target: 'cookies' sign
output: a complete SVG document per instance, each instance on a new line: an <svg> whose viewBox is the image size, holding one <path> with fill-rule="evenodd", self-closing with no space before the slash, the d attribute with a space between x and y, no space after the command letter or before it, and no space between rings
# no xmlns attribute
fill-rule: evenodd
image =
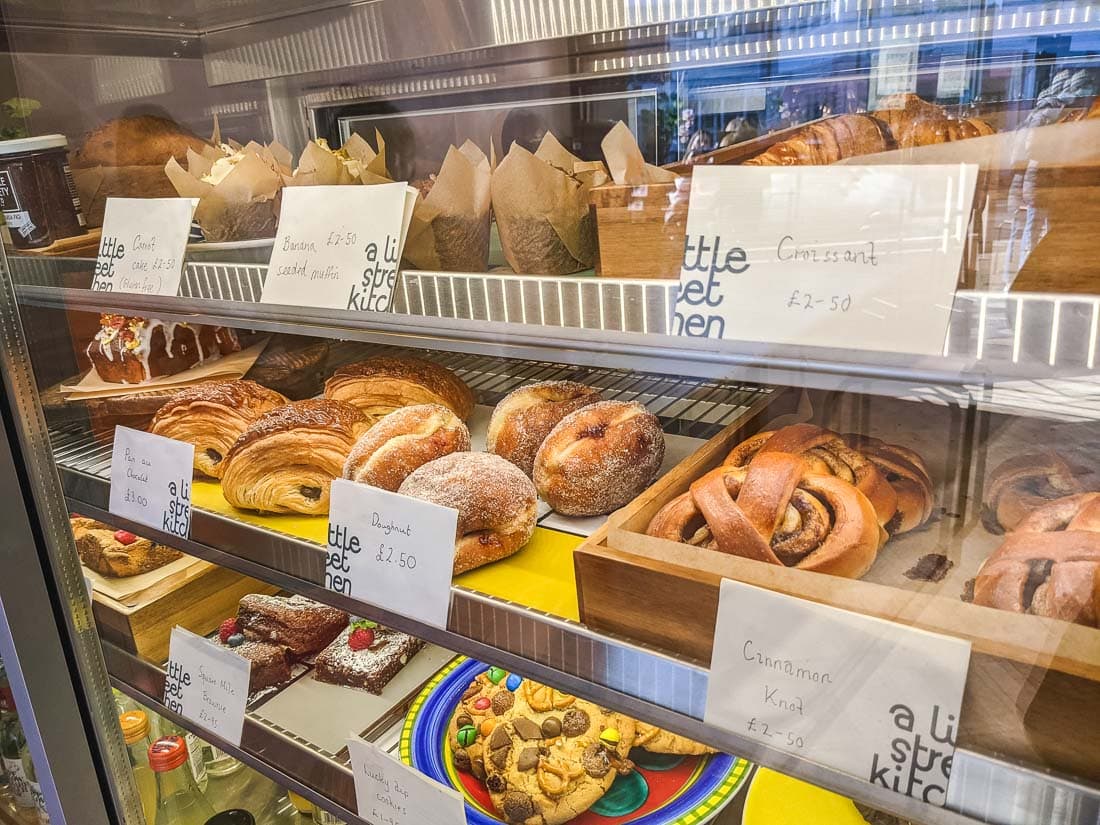
<svg viewBox="0 0 1100 825"><path fill-rule="evenodd" d="M729 580L722 582L705 716L708 723L865 779L875 785L940 806L945 804L970 654L969 642L826 606Z"/></svg>

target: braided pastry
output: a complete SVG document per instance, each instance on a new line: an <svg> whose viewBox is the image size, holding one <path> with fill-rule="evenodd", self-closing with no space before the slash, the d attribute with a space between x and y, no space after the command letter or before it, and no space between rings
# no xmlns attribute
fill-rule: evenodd
<svg viewBox="0 0 1100 825"><path fill-rule="evenodd" d="M283 395L249 380L204 382L181 390L158 410L149 429L152 433L193 444L195 448L194 468L199 474L221 479L224 468L224 458L240 435L264 413L290 402Z"/></svg>
<svg viewBox="0 0 1100 825"><path fill-rule="evenodd" d="M880 470L897 495L897 510L892 523L886 527L892 535L906 532L921 526L931 517L934 500L934 490L931 477L921 457L914 451L906 447L885 442L880 439L850 433L843 436L845 443L865 456Z"/></svg>
<svg viewBox="0 0 1100 825"><path fill-rule="evenodd" d="M649 535L700 546L759 561L859 579L873 564L884 537L871 503L858 488L834 476L808 472L807 462L797 455L781 452L762 452L746 467L727 465L716 468L693 483L689 491L670 501L654 517L646 530Z"/></svg>
<svg viewBox="0 0 1100 825"><path fill-rule="evenodd" d="M1013 530L1033 511L1050 501L1077 493L1083 490L1075 472L1061 455L1052 451L1021 454L1002 462L990 473L983 499L981 516L984 526L991 532L998 534Z"/></svg>
<svg viewBox="0 0 1100 825"><path fill-rule="evenodd" d="M1100 626L1100 493L1082 493L1054 500L1036 509L1020 523L983 565L975 582L974 602L979 605L1059 619L1089 626Z"/></svg>
<svg viewBox="0 0 1100 825"><path fill-rule="evenodd" d="M742 442L727 455L724 464L739 467L746 466L757 454L778 452L797 455L806 460L808 472L835 476L856 486L866 497L874 509L880 524L892 533L897 522L898 498L897 493L876 465L859 451L848 445L839 433L811 424L793 424L777 430L760 433Z"/></svg>
<svg viewBox="0 0 1100 825"><path fill-rule="evenodd" d="M221 488L227 501L235 507L272 513L328 514L330 482L341 475L346 460L356 441L369 427L368 421L359 410L347 403L322 399L311 399L291 403L264 414L238 438L226 457Z"/></svg>

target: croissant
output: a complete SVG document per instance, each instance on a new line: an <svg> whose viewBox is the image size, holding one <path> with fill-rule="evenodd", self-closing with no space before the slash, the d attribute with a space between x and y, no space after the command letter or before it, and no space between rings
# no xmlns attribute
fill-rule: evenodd
<svg viewBox="0 0 1100 825"><path fill-rule="evenodd" d="M770 147L762 153L746 161L744 165L827 165L846 158L884 151L891 148L888 134L882 124L874 118L863 114L844 114L811 124L796 132L789 138Z"/></svg>
<svg viewBox="0 0 1100 825"><path fill-rule="evenodd" d="M424 404L438 404L448 408L464 421L470 418L474 405L474 397L468 386L451 371L430 361L414 357L377 356L360 362L341 367L326 381L324 397L350 403L357 407L373 422L402 407Z"/></svg>
<svg viewBox="0 0 1100 825"><path fill-rule="evenodd" d="M982 503L981 517L984 525L990 532L998 534L1013 530L1033 511L1050 501L1081 492L1083 488L1074 470L1061 455L1053 451L1020 454L1003 462L990 473Z"/></svg>
<svg viewBox="0 0 1100 825"><path fill-rule="evenodd" d="M225 459L222 487L226 500L235 507L272 513L328 514L330 482L341 475L346 460L358 438L370 427L362 413L350 404L324 399L311 399L292 403L265 413L238 438Z"/></svg>
<svg viewBox="0 0 1100 825"><path fill-rule="evenodd" d="M865 495L856 487L834 476L808 472L807 463L799 456L780 452L762 452L746 467L722 465L694 482L688 491L668 503L651 519L647 534L769 563L858 579L871 567L883 540L875 510Z"/></svg>
<svg viewBox="0 0 1100 825"><path fill-rule="evenodd" d="M183 389L177 393L157 411L149 428L152 433L193 444L195 448L194 465L196 472L214 478L221 478L224 467L223 459L239 436L264 413L288 403L288 399L281 394L248 380L206 382Z"/></svg>
<svg viewBox="0 0 1100 825"><path fill-rule="evenodd" d="M1015 612L1043 616L1095 627L1100 626L1100 493L1082 493L1054 500L1039 507L1022 520L1015 531L1006 536L1002 544L984 563L975 581L974 603Z"/></svg>
<svg viewBox="0 0 1100 825"><path fill-rule="evenodd" d="M859 451L850 447L840 435L830 430L810 424L794 424L777 430L760 433L738 444L726 457L724 464L739 467L746 466L757 454L782 452L802 456L811 472L836 476L858 488L866 497L873 507L880 525L890 532L897 528L898 494L876 465Z"/></svg>

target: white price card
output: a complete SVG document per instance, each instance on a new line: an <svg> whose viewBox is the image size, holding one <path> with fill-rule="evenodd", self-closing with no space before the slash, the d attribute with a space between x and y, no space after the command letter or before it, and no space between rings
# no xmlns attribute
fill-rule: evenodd
<svg viewBox="0 0 1100 825"><path fill-rule="evenodd" d="M185 251L193 215L198 201L190 198L107 198L104 219L92 286L92 290L176 296L179 289Z"/></svg>
<svg viewBox="0 0 1100 825"><path fill-rule="evenodd" d="M970 654L970 643L724 579L721 587L704 721L895 791L942 807L945 802Z"/></svg>
<svg viewBox="0 0 1100 825"><path fill-rule="evenodd" d="M672 321L673 332L684 336L920 354L942 354L969 225L977 173L976 164L795 167L698 166L692 180L679 296Z"/></svg>
<svg viewBox="0 0 1100 825"><path fill-rule="evenodd" d="M222 648L209 640L177 626L172 629L170 640L169 659L166 666L164 701L166 707L222 738L235 744L240 745L248 694L251 662L228 648Z"/></svg>
<svg viewBox="0 0 1100 825"><path fill-rule="evenodd" d="M336 478L331 485L325 587L443 629L447 626L458 514L456 510L377 488Z"/></svg>
<svg viewBox="0 0 1100 825"><path fill-rule="evenodd" d="M359 311L389 311L399 271L400 261L417 194L416 190L403 183L369 185L288 187L284 189L278 229L261 300L265 303Z"/></svg>
<svg viewBox="0 0 1100 825"><path fill-rule="evenodd" d="M109 512L182 538L189 538L191 519L191 487L193 472L194 446L190 444L118 425L115 430L112 456Z"/></svg>
<svg viewBox="0 0 1100 825"><path fill-rule="evenodd" d="M466 821L464 800L457 791L441 784L392 757L372 743L353 737L347 741L356 792L357 810L359 818L374 825L463 825Z"/></svg>

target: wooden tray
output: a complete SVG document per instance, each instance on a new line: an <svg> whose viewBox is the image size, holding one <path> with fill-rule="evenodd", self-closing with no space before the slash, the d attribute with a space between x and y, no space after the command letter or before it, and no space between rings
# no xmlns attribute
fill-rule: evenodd
<svg viewBox="0 0 1100 825"><path fill-rule="evenodd" d="M249 593L275 594L279 588L203 561L194 565L159 584L147 597L130 607L100 592L93 592L93 612L101 637L130 652L160 664L167 659L171 630L176 624L200 635L210 634L225 618L235 615L240 598Z"/></svg>
<svg viewBox="0 0 1100 825"><path fill-rule="evenodd" d="M969 640L974 650L964 715L964 743L1100 779L1100 763L1083 756L1100 748L1100 720L1089 710L1100 697L1100 630L1054 620L979 607L961 600L966 581L1001 540L980 526L979 505L986 473L1016 445L1069 443L1082 447L1079 428L1063 425L887 399L836 394L828 397L834 406L813 419L838 429L859 430L914 447L927 459L937 487L937 515L927 527L890 540L863 580L851 580L756 562L645 535L645 528L658 509L719 463L736 443L768 426L777 409L765 410L728 427L637 499L610 517L605 541L596 535L574 552L581 621L598 630L629 637L688 658L709 662L721 578L730 578L810 600ZM944 553L955 565L942 583L911 581L903 575L925 553ZM656 621L659 616L676 616L675 621Z"/></svg>

